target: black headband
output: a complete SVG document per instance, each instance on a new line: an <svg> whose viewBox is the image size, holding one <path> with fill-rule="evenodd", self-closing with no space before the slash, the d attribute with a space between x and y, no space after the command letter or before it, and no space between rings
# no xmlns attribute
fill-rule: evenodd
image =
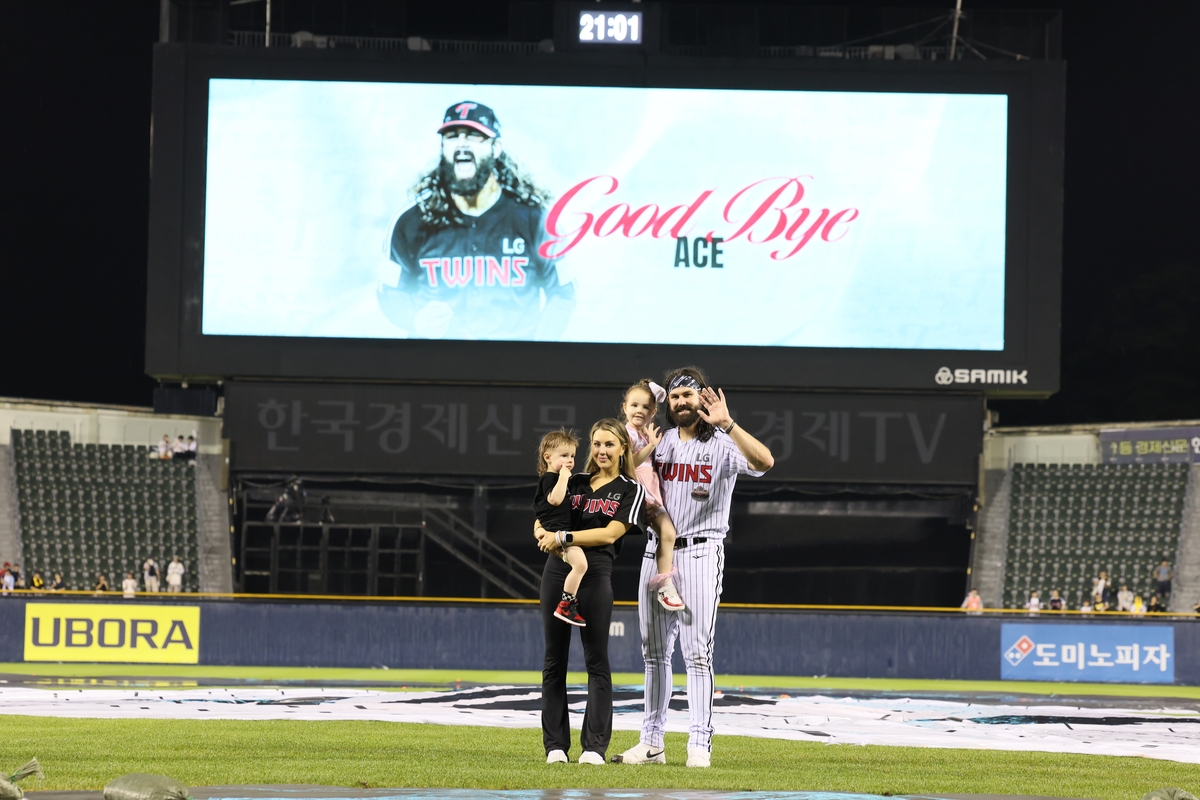
<svg viewBox="0 0 1200 800"><path fill-rule="evenodd" d="M682 373L671 380L667 388L668 395L672 391L678 388L693 388L698 392L704 388L702 384L689 374Z"/></svg>

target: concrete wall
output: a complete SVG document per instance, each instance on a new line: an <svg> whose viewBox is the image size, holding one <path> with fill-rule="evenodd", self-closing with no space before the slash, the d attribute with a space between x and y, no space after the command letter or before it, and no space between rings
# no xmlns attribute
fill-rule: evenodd
<svg viewBox="0 0 1200 800"><path fill-rule="evenodd" d="M14 484L15 480L9 449L6 445L0 445L0 564L7 562L19 563L23 562L22 546L17 523L17 497Z"/></svg>
<svg viewBox="0 0 1200 800"><path fill-rule="evenodd" d="M541 617L536 605L478 605L250 602L244 601L192 603L201 607L200 664L214 665L303 666L541 670L543 638ZM721 674L992 680L1000 679L1001 648L1000 629L1005 621L1029 621L1014 615L978 617L889 613L825 613L726 609L718 615L714 664ZM639 672L643 670L635 607L617 606L610 631L610 660L614 671ZM1174 625L1176 683L1200 686L1200 621L1154 622ZM0 661L21 662L23 657L24 608L27 598L0 599ZM1072 624L1142 625L1146 622L1071 617L1062 621ZM572 669L583 669L579 646L572 648ZM1062 624L1043 617L1037 625Z"/></svg>
<svg viewBox="0 0 1200 800"><path fill-rule="evenodd" d="M222 419L217 417L195 417L179 415L157 415L147 408L120 407L34 401L15 399L0 399L0 445L9 445L11 428L70 432L72 443L121 444L148 445L157 444L165 433L171 437L196 435L201 453L218 454L222 452L221 439Z"/></svg>
<svg viewBox="0 0 1200 800"><path fill-rule="evenodd" d="M1079 432L1065 433L1057 432L1009 431L995 429L984 435L983 470L1005 470L1015 463L1101 464L1098 432Z"/></svg>
<svg viewBox="0 0 1200 800"><path fill-rule="evenodd" d="M1178 550L1174 566L1175 574L1169 608L1173 611L1182 612L1190 611L1200 600L1200 465L1193 465L1189 471L1184 514L1181 524Z"/></svg>
<svg viewBox="0 0 1200 800"><path fill-rule="evenodd" d="M984 471L982 496L983 504L979 512L975 533L976 539L973 553L971 588L978 590L985 607L992 608L1001 607L1004 582L1004 568L1006 559L1012 476L1009 470L990 469Z"/></svg>

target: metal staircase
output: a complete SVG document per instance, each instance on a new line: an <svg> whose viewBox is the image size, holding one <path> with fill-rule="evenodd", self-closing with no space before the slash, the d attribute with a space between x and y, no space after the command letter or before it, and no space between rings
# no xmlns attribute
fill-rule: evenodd
<svg viewBox="0 0 1200 800"><path fill-rule="evenodd" d="M518 599L539 597L541 575L517 559L506 550L488 539L448 509L425 506L421 509L425 537L437 544L468 568L509 596Z"/></svg>

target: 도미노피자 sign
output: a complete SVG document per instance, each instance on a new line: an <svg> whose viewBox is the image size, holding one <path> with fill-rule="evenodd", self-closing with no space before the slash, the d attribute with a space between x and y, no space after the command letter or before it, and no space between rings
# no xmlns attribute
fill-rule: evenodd
<svg viewBox="0 0 1200 800"><path fill-rule="evenodd" d="M132 604L29 603L26 607L24 653L24 661L150 663L171 664L197 664L199 660L200 611L198 606L150 605Z"/></svg>
<svg viewBox="0 0 1200 800"><path fill-rule="evenodd" d="M1001 679L1008 680L1138 683L1174 683L1174 628L1168 625L1014 624L1001 625Z"/></svg>

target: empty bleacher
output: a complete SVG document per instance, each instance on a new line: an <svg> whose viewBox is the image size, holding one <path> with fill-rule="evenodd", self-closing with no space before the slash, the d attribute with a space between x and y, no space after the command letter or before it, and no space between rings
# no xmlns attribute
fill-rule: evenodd
<svg viewBox="0 0 1200 800"><path fill-rule="evenodd" d="M104 574L115 591L126 573L131 571L141 582L141 566L147 557L154 557L165 577L166 566L175 555L185 564L184 591L198 591L197 522L194 462L154 459L146 446L72 443L67 431L11 430L11 454L18 508L19 529L23 547L23 568L27 577L39 570L49 584L54 573L61 573L68 589L83 590L94 587L98 574Z"/></svg>
<svg viewBox="0 0 1200 800"><path fill-rule="evenodd" d="M1155 589L1150 571L1164 559L1175 563L1184 508L1188 464L1130 465L1060 464L1017 464L1013 466L1002 602L1005 608L1022 608L1033 591L1038 591L1044 603L1052 590L1058 590L1070 609L1078 609L1100 571L1106 571L1117 590L1123 583L1148 602Z"/></svg>

